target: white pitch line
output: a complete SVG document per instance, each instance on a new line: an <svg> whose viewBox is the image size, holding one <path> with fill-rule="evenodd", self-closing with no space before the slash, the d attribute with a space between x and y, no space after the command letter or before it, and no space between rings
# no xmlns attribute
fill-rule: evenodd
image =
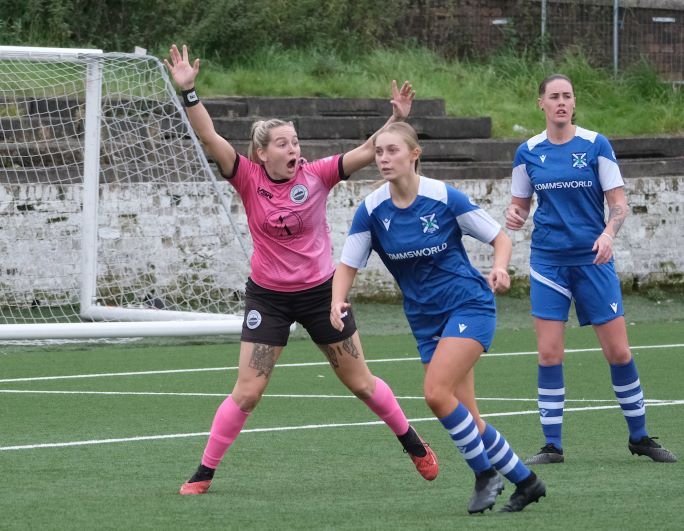
<svg viewBox="0 0 684 531"><path fill-rule="evenodd" d="M226 367L200 368L125 372L111 373L99 373L55 376L33 377L0 379L0 383L7 383L62 380L73 379L154 375L205 372L228 371L238 370L237 366ZM323 366L330 366L326 360L321 362L292 363L286 364L277 364L275 368L289 368ZM483 358L537 355L537 351L525 351L521 352L493 353L484 354ZM666 345L644 345L631 347L632 351L684 347L684 344L670 344ZM404 358L366 359L367 364L380 363L387 363L409 361L419 361L418 357ZM601 348L573 349L566 349L566 353L600 352Z"/></svg>
<svg viewBox="0 0 684 531"><path fill-rule="evenodd" d="M160 396L199 397L226 397L226 393L173 392L97 391L63 390L37 390L15 389L0 389L0 394L10 394L85 395L126 396L149 396L153 397ZM262 398L319 399L356 399L357 397L353 395L292 394L264 394ZM537 398L486 397L478 397L477 401L531 402L537 402ZM565 403L614 403L616 399L565 399ZM424 400L424 396L404 396L396 395L397 400ZM669 403L673 400L653 399L645 399L646 404Z"/></svg>
<svg viewBox="0 0 684 531"><path fill-rule="evenodd" d="M208 436L210 432L197 432L195 433L157 435L122 438L101 439L55 443L46 443L0 447L0 451L12 451L83 446L144 441L176 439L193 437ZM316 429L383 425L384 421L371 421L369 422L322 424L295 426L288 426L265 428L245 429L240 433L267 433ZM539 415L538 409L522 411L483 414L482 418L528 415ZM618 405L600 406L578 408L566 408L564 412L579 412L618 409ZM672 400L672 401L649 404L649 407L676 405L684 405L684 400ZM434 421L434 417L410 419L411 423Z"/></svg>

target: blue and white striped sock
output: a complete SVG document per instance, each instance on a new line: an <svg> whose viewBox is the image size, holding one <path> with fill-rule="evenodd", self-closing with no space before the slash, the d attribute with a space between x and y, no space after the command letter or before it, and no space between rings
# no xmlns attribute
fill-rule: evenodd
<svg viewBox="0 0 684 531"><path fill-rule="evenodd" d="M447 416L439 419L442 424L449 433L452 440L472 470L477 473L487 470L492 466L484 449L484 446L473 418L468 409L459 403L455 410Z"/></svg>
<svg viewBox="0 0 684 531"><path fill-rule="evenodd" d="M518 457L509 445L506 439L492 426L487 423L485 430L481 436L487 454L492 465L511 482L517 484L529 477L531 472Z"/></svg>
<svg viewBox="0 0 684 531"><path fill-rule="evenodd" d="M565 395L563 364L549 366L538 366L538 406L542 428L547 443L551 443L559 449L562 449L562 431L563 415Z"/></svg>
<svg viewBox="0 0 684 531"><path fill-rule="evenodd" d="M646 429L644 398L636 366L632 358L627 364L621 365L610 365L611 377L614 391L627 423L631 441L636 442L648 435Z"/></svg>

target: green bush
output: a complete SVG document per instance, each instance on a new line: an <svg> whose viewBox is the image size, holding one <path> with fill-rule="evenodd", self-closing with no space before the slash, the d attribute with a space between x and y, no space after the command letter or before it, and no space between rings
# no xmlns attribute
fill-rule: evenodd
<svg viewBox="0 0 684 531"><path fill-rule="evenodd" d="M0 0L0 43L10 45L73 47L95 47L110 51L131 52L136 44L152 51L164 53L172 42L187 42L201 55L229 64L237 58L243 60L254 51L270 47L287 49L298 48L330 49L342 54L353 53L378 45L392 31L409 0L396 0L391 9L376 0L237 0L210 0L198 3L187 0L118 0Z"/></svg>
<svg viewBox="0 0 684 531"><path fill-rule="evenodd" d="M0 41L4 44L17 45L71 47L95 47L110 51L131 52L136 45L153 49L169 40L171 35L181 34L187 30L190 18L196 10L196 3L186 0L140 0L136 1L124 0L1 0L0 4L3 20L0 30Z"/></svg>

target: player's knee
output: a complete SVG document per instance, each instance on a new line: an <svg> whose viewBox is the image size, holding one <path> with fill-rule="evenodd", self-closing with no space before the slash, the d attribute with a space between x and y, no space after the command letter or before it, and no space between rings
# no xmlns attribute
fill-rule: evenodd
<svg viewBox="0 0 684 531"><path fill-rule="evenodd" d="M260 401L263 394L263 390L251 389L244 389L242 390L234 390L232 394L231 393L233 400L242 411L249 412L253 411Z"/></svg>
<svg viewBox="0 0 684 531"><path fill-rule="evenodd" d="M357 397L362 400L367 400L371 398L374 391L374 379L371 374L371 378L363 377L351 378L346 380L342 380L349 390Z"/></svg>
<svg viewBox="0 0 684 531"><path fill-rule="evenodd" d="M437 385L432 385L427 383L424 387L424 396L426 403L431 410L435 413L442 411L444 405L450 398L451 393L447 389Z"/></svg>
<svg viewBox="0 0 684 531"><path fill-rule="evenodd" d="M628 347L616 349L609 349L603 352L608 362L612 365L624 365L630 362L632 358L631 351Z"/></svg>
<svg viewBox="0 0 684 531"><path fill-rule="evenodd" d="M548 366L557 365L562 363L564 358L563 347L549 348L545 348L543 347L538 349L538 356L539 364L544 366Z"/></svg>

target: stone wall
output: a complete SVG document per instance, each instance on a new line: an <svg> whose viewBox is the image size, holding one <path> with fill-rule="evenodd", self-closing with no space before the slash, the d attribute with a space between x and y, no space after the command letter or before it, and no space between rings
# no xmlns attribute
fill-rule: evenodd
<svg viewBox="0 0 684 531"><path fill-rule="evenodd" d="M684 212L684 177L639 178L626 180L626 187L631 214L627 219L615 243L616 268L625 286L648 284L655 281L680 280L684 274L684 223L681 216ZM358 205L363 197L371 191L378 183L367 181L343 183L334 189L329 201L329 221L331 226L335 256L338 257L354 212L350 204ZM504 210L510 201L510 179L496 181L468 180L450 183L464 192L484 208L500 223L504 224ZM365 296L397 294L395 285L377 256L373 255L366 269L359 273L356 285L357 292ZM526 282L528 273L529 241L532 225L530 219L522 232L507 231L513 240L513 252L511 267L514 277ZM464 242L474 265L483 272L488 271L491 263L490 247L467 237Z"/></svg>
<svg viewBox="0 0 684 531"><path fill-rule="evenodd" d="M166 210L154 202L137 201L131 205L135 216L122 214L120 206L130 201L131 192L120 185L108 185L101 191L100 220L100 236L109 240L122 222L139 227L126 227L128 231L141 236L149 234L145 241L126 248L126 259L133 277L153 264L158 286L172 284L170 278L182 264L194 262L191 257L193 245L199 246L199 254L206 255L205 234L214 230L205 227L208 220L201 213L207 211L207 201L213 202L210 188L206 187L206 194L198 193L199 187L191 193L184 193L176 187L160 195L169 197ZM631 212L615 243L616 267L626 286L641 285L664 280L680 282L684 274L684 223L682 216L684 209L684 177L627 178L626 185ZM50 266L53 275L45 275L45 266L27 254L17 253L17 235L11 230L0 230L0 248L6 258L0 278L0 283L16 282L34 267L42 268L42 281L60 283L63 275L77 273L80 243L72 240L66 254L60 259L58 254L66 251L53 237L39 238L46 229L45 219L38 215L32 218L37 226L21 226L22 232L33 235L39 257L55 254ZM328 218L336 260L339 256L356 207L377 185L378 181L357 180L341 183L331 193L328 204ZM62 195L55 195L53 186L32 184L16 185L0 187L0 202L4 207L1 212L5 229L10 228L7 208L20 204L22 198L41 197L53 203L62 201L66 204L58 224L61 232L76 233L80 230L80 212L73 208L73 195L67 188ZM499 222L503 224L504 210L510 199L510 180L477 180L450 181L482 206ZM359 273L355 292L370 297L392 297L397 295L394 282L377 256L373 254L367 268ZM510 233L514 243L511 268L514 277L526 284L528 271L530 222L523 231ZM465 242L473 264L483 272L488 271L491 260L490 247L466 237ZM182 233L184 244L178 248L170 245L164 231L149 229L163 225L173 226L174 211L180 209L183 217ZM208 277L226 280L227 259L225 253L238 253L237 248L232 251L224 249L211 251L221 258L204 265L216 271L204 271ZM236 197L233 212L238 228L246 233L246 224L241 204ZM171 194L183 196L175 208L170 198ZM221 286L226 290L243 286ZM242 280L233 279L229 282L241 284ZM25 246L30 238L22 238ZM163 263L175 264L168 268Z"/></svg>

